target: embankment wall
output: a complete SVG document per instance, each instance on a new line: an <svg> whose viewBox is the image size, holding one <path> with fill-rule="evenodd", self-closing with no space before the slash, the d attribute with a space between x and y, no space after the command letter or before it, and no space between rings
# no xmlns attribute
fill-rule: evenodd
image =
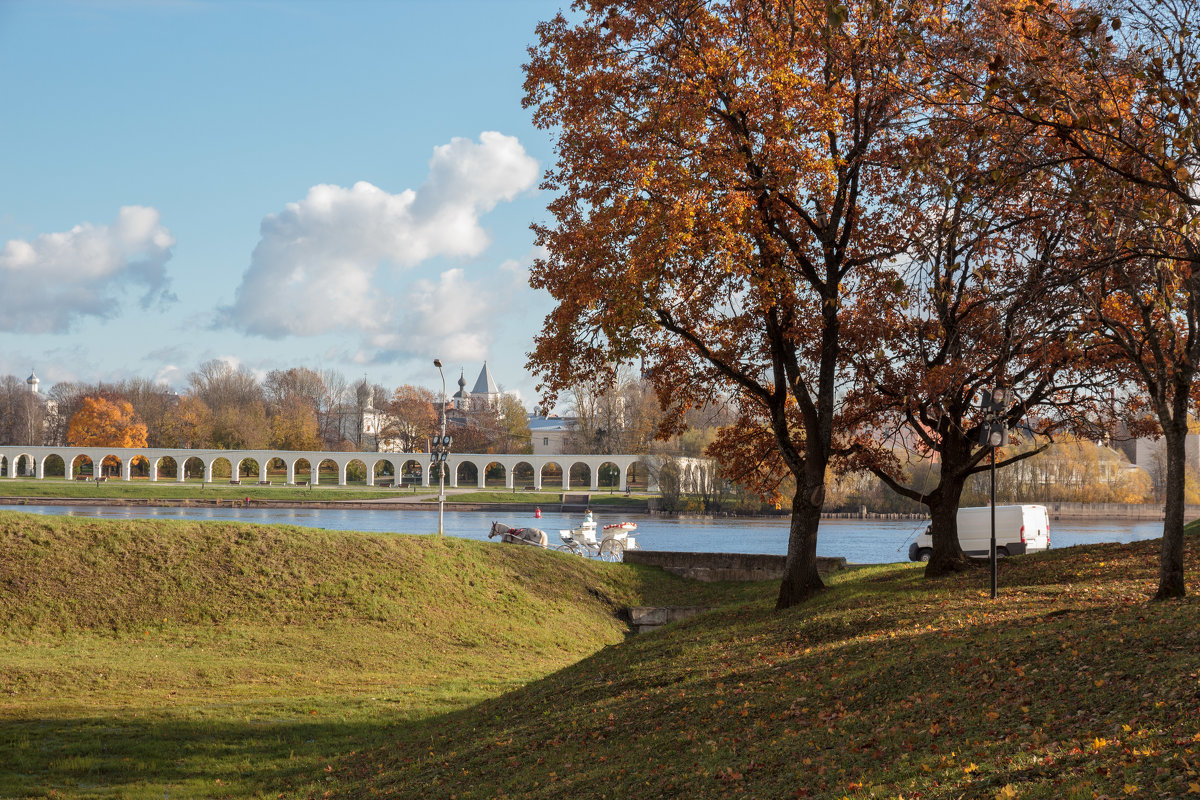
<svg viewBox="0 0 1200 800"><path fill-rule="evenodd" d="M624 552L624 562L658 567L685 578L706 581L745 581L778 580L783 578L786 557L782 555L728 553L710 553L633 550ZM846 558L818 557L818 570L825 574L846 568Z"/></svg>

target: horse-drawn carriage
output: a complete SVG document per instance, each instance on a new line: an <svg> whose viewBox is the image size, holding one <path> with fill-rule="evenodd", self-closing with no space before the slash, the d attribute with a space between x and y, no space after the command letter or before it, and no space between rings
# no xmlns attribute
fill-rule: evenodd
<svg viewBox="0 0 1200 800"><path fill-rule="evenodd" d="M521 528L515 528L501 522L493 522L488 537L490 539L499 535L503 543L521 544L547 548L549 540L547 534L543 530L531 527Z"/></svg>
<svg viewBox="0 0 1200 800"><path fill-rule="evenodd" d="M560 530L559 534L563 544L555 546L556 550L573 553L586 557L596 557L608 561L622 561L624 551L638 549L637 540L629 533L637 529L636 523L626 522L609 524L598 527L589 511L580 526L570 530ZM537 528L514 528L503 523L493 522L488 538L500 536L502 542L535 546L545 548L549 546L548 534Z"/></svg>
<svg viewBox="0 0 1200 800"><path fill-rule="evenodd" d="M569 530L560 530L559 534L562 541L555 549L588 557L598 557L603 560L616 562L623 560L623 553L628 550L638 549L636 539L628 534L637 528L636 523L628 522L608 524L598 528L589 511L580 527Z"/></svg>

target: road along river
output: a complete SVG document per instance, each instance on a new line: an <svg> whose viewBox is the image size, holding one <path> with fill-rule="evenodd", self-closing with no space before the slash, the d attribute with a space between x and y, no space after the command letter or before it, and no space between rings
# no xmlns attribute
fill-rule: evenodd
<svg viewBox="0 0 1200 800"><path fill-rule="evenodd" d="M22 505L11 510L43 514L114 519L150 518L201 521L219 520L266 524L285 524L316 528L406 534L428 534L437 532L437 511L280 508L252 508L45 505ZM636 539L643 550L786 554L789 522L785 519L672 517L638 514L605 515L602 511L596 516L599 525L629 520L638 524ZM907 559L907 545L928 523L921 520L825 520L821 524L817 555L845 557L850 563L890 563ZM492 520L518 527L531 526L547 531L552 545L559 543L558 530L578 526L581 515L548 512L536 520L531 512L445 512L445 533L458 537L486 541ZM1051 540L1053 548L1100 542L1124 542L1161 537L1162 521L1086 520L1052 521Z"/></svg>

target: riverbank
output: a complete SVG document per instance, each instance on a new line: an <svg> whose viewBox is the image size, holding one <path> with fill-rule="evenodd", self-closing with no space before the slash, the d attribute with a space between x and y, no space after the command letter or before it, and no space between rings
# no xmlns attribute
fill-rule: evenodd
<svg viewBox="0 0 1200 800"><path fill-rule="evenodd" d="M191 481L182 483L137 481L75 482L19 479L11 482L0 477L0 505L71 505L180 507L358 509L391 510L427 510L437 508L437 487L390 488L359 486L261 486L251 483L232 485ZM502 508L517 512L557 509L564 504L564 492L512 492L501 489L447 488L447 510L484 510ZM589 503L595 506L630 513L645 513L651 496L643 493L629 495L604 491L590 494ZM570 493L573 499L588 492L575 489Z"/></svg>
<svg viewBox="0 0 1200 800"><path fill-rule="evenodd" d="M107 481L102 483L0 478L0 505L71 505L260 508L403 510L426 511L437 508L437 487L408 486L401 488L325 485L312 487L275 485L205 483L195 479L180 483L173 481ZM614 513L648 513L699 519L747 518L789 518L788 510L747 513L733 511L703 512L688 511L664 512L658 495L642 492L627 494L605 490L593 492L577 488L570 491L510 491L498 486L481 489L475 487L447 488L446 510L491 511L522 514L563 508L565 493L574 496L573 508L581 495L589 495L588 503L599 510ZM1164 519L1161 504L1134 504L1045 502L1051 520L1152 521ZM860 511L825 511L823 520L927 521L927 515ZM1200 519L1200 505L1185 506L1185 521Z"/></svg>
<svg viewBox="0 0 1200 800"><path fill-rule="evenodd" d="M285 500L248 497L240 498L118 498L0 497L0 506L19 510L23 506L80 506L191 508L268 508L365 510L402 512L409 511L437 511L439 507L437 500L419 499L310 500L289 499ZM512 513L533 514L539 510L558 509L560 502L554 498L543 502L514 502L508 503L448 501L443 505L446 511L504 511ZM646 503L639 504L595 503L609 513L648 513Z"/></svg>
<svg viewBox="0 0 1200 800"><path fill-rule="evenodd" d="M396 725L446 714L496 697L623 641L629 629L617 612L630 606L715 605L747 599L745 588L692 583L654 569L596 562L542 551L455 539L322 531L288 526L37 517L0 511L0 728L4 729L0 775L0 797L177 798L273 798L290 783L323 784L331 758L387 743Z"/></svg>
<svg viewBox="0 0 1200 800"><path fill-rule="evenodd" d="M429 511L438 509L436 494L430 495L428 490L391 493L385 490L323 489L265 489L258 487L169 487L158 492L148 487L119 487L122 497L104 493L105 488L73 487L67 484L59 495L18 494L0 494L0 507L26 505L197 508L294 508L399 511ZM562 495L558 493L521 494L500 492L479 492L467 490L448 494L444 507L448 511L502 511L521 514L555 510L562 506ZM1044 503L1051 520L1150 521L1163 520L1162 505L1055 503ZM697 519L750 518L788 518L789 512L742 514L731 512L704 513L661 511L651 496L629 498L619 494L597 493L591 495L589 504L608 513L645 513ZM831 511L821 514L822 520L923 521L929 517L918 514ZM1185 522L1200 519L1200 505L1187 505L1185 509ZM0 490L6 488L0 478Z"/></svg>
<svg viewBox="0 0 1200 800"><path fill-rule="evenodd" d="M560 553L432 537L388 537L273 526L51 519L1 512L0 534L0 723L8 736L0 796L119 798L409 798L610 800L614 797L1005 798L1028 800L1189 796L1196 781L1195 648L1200 612L1196 599L1150 604L1159 566L1154 542L1100 545L1008 559L999 598L987 600L985 569L928 582L917 565L879 565L838 572L821 595L787 612L774 611L777 583L699 584L633 565L590 562ZM632 604L712 609L649 634L629 636L624 614ZM1200 542L1188 532L1186 573L1195 582Z"/></svg>

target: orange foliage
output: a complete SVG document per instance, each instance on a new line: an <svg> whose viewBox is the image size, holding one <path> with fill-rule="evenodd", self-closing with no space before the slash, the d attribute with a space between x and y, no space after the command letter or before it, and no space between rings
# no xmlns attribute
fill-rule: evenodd
<svg viewBox="0 0 1200 800"><path fill-rule="evenodd" d="M97 446L126 448L147 446L147 428L128 401L120 400L111 400L101 397L88 397L83 400L80 408L68 422L67 443L72 446Z"/></svg>
<svg viewBox="0 0 1200 800"><path fill-rule="evenodd" d="M531 270L531 283L557 299L529 359L548 399L577 384L610 383L616 363L640 360L659 394L685 409L731 393L749 416L762 421L783 464L799 486L781 608L819 590L815 546L826 469L835 456L833 434L846 352L873 345L883 332L869 303L851 302L854 293L874 297L895 278L890 261L909 238L908 205L895 177L915 119L913 86L929 75L909 53L927 24L903 2L666 4L645 0L597 1L542 24L526 73L526 105L534 107L535 124L558 134L558 161L547 177L554 224L535 227L546 254Z"/></svg>

